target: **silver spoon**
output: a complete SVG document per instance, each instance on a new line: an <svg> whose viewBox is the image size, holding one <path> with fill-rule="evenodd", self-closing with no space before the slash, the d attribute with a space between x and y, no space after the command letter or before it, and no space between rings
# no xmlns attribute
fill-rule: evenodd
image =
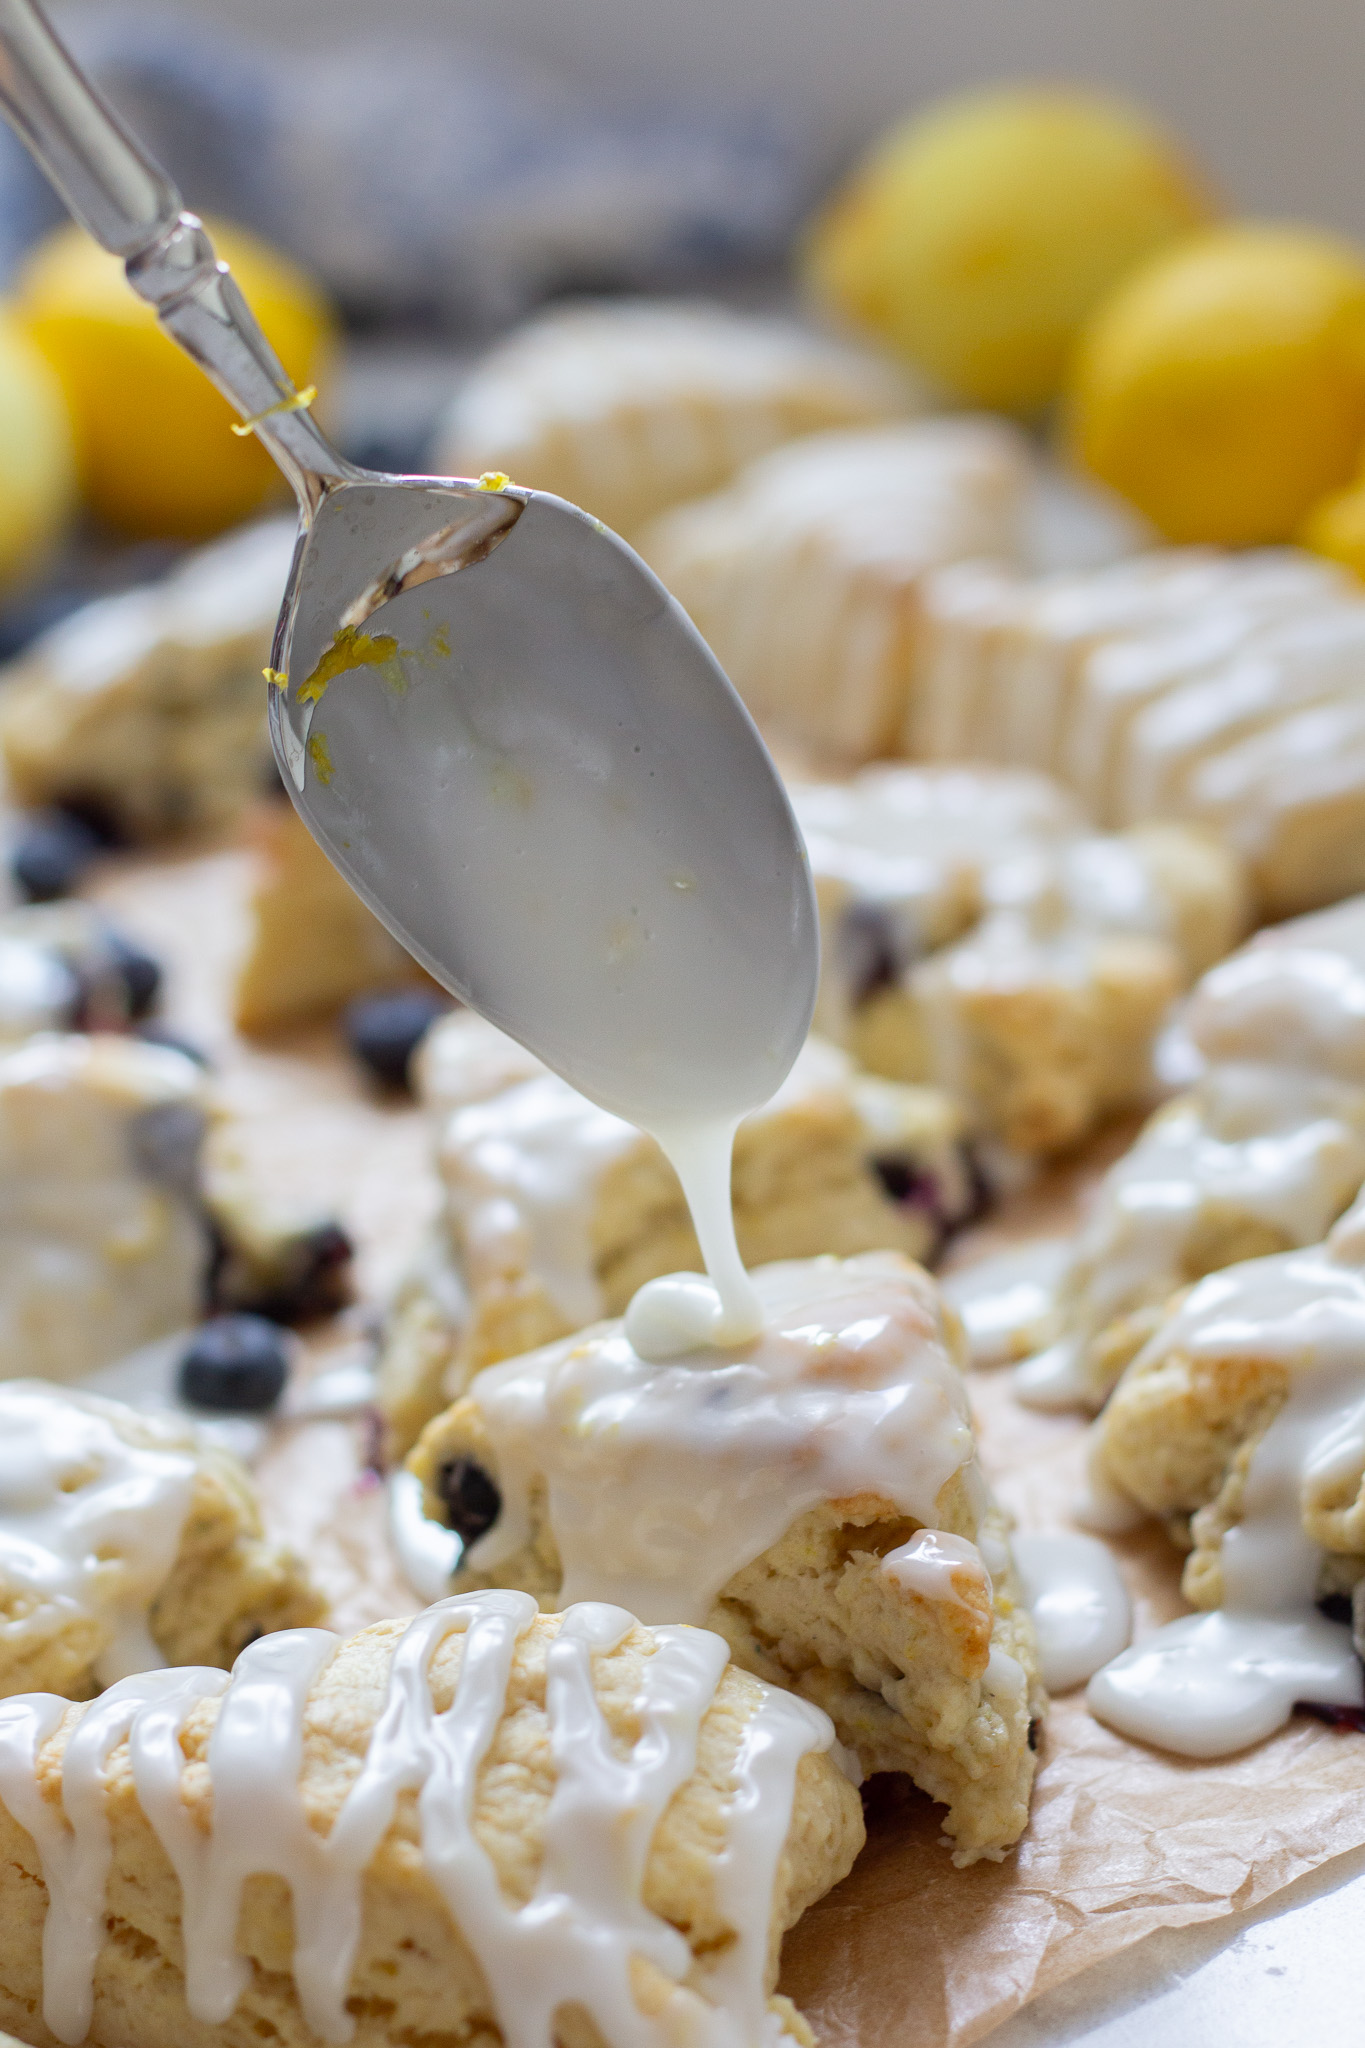
<svg viewBox="0 0 1365 2048"><path fill-rule="evenodd" d="M32 0L0 0L0 105L76 217L125 266L129 283L245 419L288 478L300 506L300 532L271 657L270 733L293 799L316 840L383 922L444 986L504 1028L594 1099L645 1127L731 1120L772 1095L810 1026L817 970L816 915L805 851L776 771L742 704L690 622L639 558L599 523L560 499L506 482L394 477L356 468L333 450L288 378L204 230L165 175L80 71Z"/></svg>

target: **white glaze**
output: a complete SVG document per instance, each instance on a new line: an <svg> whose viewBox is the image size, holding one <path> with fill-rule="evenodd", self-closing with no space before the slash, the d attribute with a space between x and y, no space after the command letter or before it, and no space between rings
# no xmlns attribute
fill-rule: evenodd
<svg viewBox="0 0 1365 2048"><path fill-rule="evenodd" d="M942 1292L963 1322L973 1366L992 1367L1010 1362L1031 1351L1055 1306L1057 1281L1071 1256L1069 1240L1039 1239L1009 1249L951 1273L940 1282Z"/></svg>
<svg viewBox="0 0 1365 2048"><path fill-rule="evenodd" d="M1347 1479L1365 1468L1365 1275L1359 1266L1365 1205L1357 1205L1325 1245L1236 1266L1202 1281L1142 1356L1148 1360L1175 1350L1199 1358L1245 1357L1278 1362L1291 1372L1288 1398L1251 1454L1240 1519L1222 1538L1223 1606L1212 1614L1185 1618L1137 1645L1093 1679L1088 1697L1094 1712L1126 1733L1193 1756L1221 1756L1281 1727L1300 1698L1351 1707L1365 1706L1365 1684L1348 1628L1327 1622L1313 1610L1323 1553L1302 1527L1306 1492L1340 1475Z"/></svg>
<svg viewBox="0 0 1365 2048"><path fill-rule="evenodd" d="M722 1585L778 1539L800 1514L821 1502L867 1491L884 1496L929 1526L943 1485L973 1459L973 1441L965 1391L945 1338L931 1283L892 1256L874 1254L855 1259L792 1262L759 1269L753 1279L766 1313L763 1335L732 1353L701 1351L660 1363L641 1359L621 1324L608 1324L481 1373L470 1388L496 1449L503 1504L498 1521L467 1553L470 1568L494 1570L530 1538L530 1486L545 1474L549 1516L564 1567L562 1599L611 1598L646 1620L703 1620Z"/></svg>
<svg viewBox="0 0 1365 2048"><path fill-rule="evenodd" d="M1012 1546L1016 1568L1037 1632L1041 1680L1049 1693L1062 1694L1085 1681L1126 1647L1132 1625L1131 1605L1113 1557L1107 1546L1090 1537L1069 1533L1042 1534L1025 1532L1014 1535Z"/></svg>
<svg viewBox="0 0 1365 2048"><path fill-rule="evenodd" d="M977 1545L964 1538L932 1528L921 1528L905 1544L889 1552L882 1560L882 1571L897 1584L924 1600L949 1602L979 1613L983 1600L988 1606L992 1592L991 1578ZM965 1587L977 1594L976 1603L967 1597Z"/></svg>
<svg viewBox="0 0 1365 2048"><path fill-rule="evenodd" d="M162 1439L142 1448L126 1442L115 1426L118 1410L96 1397L35 1382L13 1381L0 1385L0 1578L34 1600L32 1613L0 1622L0 1641L15 1649L50 1629L53 1609L89 1615L109 1634L95 1666L103 1684L163 1663L148 1626L148 1611L174 1565L194 1486L197 1457L182 1433L138 1421Z"/></svg>
<svg viewBox="0 0 1365 2048"><path fill-rule="evenodd" d="M622 1609L592 1604L568 1609L546 1657L546 1711L557 1776L544 1821L544 1855L532 1898L522 1907L509 1902L471 1820L477 1776L502 1719L515 1648L537 1615L529 1595L495 1591L443 1601L411 1622L394 1650L386 1697L360 1770L326 1836L311 1826L300 1792L304 1709L312 1685L339 1645L328 1631L297 1630L266 1637L243 1653L232 1673L191 1670L130 1679L86 1712L68 1743L62 1770L62 1812L37 1794L34 1758L67 1707L43 1694L0 1704L0 1796L36 1842L49 1895L44 1952L44 2020L62 2042L77 2043L88 2029L110 1854L102 1778L108 1754L126 1737L139 1803L181 1881L187 2005L193 2018L212 2026L230 2020L253 1967L235 1946L242 1887L249 1875L277 1874L291 1889L295 1935L293 1975L306 2026L327 2042L346 2042L355 2031L345 2000L361 1929L363 1876L391 1825L400 1792L416 1792L420 1856L480 1964L507 2048L551 2048L556 2009L580 2004L614 2048L752 2048L777 2036L764 1989L769 1916L801 1756L833 1745L833 1729L818 1709L766 1686L740 1741L716 1872L717 1899L736 1939L695 1962L685 1938L646 1907L642 1889L651 1840L670 1799L695 1771L699 1731L728 1661L725 1642L703 1629L660 1627L642 1673L637 1739L624 1756L610 1734L593 1690L592 1655L616 1647L634 1624ZM222 1695L207 1754L214 1799L208 1828L191 1818L182 1800L179 1731L196 1701ZM456 1631L466 1636L455 1699L437 1715L427 1675L439 1643ZM629 1975L633 1956L647 1957L676 1987L652 2019L635 2004Z"/></svg>

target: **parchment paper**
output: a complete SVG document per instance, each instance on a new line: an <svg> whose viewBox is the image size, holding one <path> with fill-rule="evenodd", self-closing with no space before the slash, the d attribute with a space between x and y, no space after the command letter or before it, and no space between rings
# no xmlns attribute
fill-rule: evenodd
<svg viewBox="0 0 1365 2048"><path fill-rule="evenodd" d="M1214 1765L1180 1760L1125 1741L1090 1719L1079 1693L1055 1702L1044 1728L1030 1830L1006 1863L956 1871L940 1843L935 1808L891 1778L869 1787L869 1843L849 1879L808 1914L786 1941L782 1982L828 2048L953 2048L977 2040L1037 1995L1159 1928L1189 1925L1257 1905L1296 1877L1365 1842L1365 1739L1301 1719L1260 1747ZM215 1051L227 1100L245 1121L252 1155L299 1194L336 1207L357 1238L363 1296L376 1302L436 1203L421 1115L367 1095L330 1031L299 1034L265 1048L243 1046L226 1024L226 980L242 936L247 857L221 854L115 869L101 888L106 901L172 965L169 1016ZM385 1537L382 1492L364 1468L364 1447L353 1425L322 1424L279 1436L258 1470L269 1521L305 1553L344 1630L418 1605L394 1566ZM1032 1414L1013 1403L1005 1373L972 1377L984 1465L1022 1528L1063 1529L1078 1486L1083 1425L1073 1418ZM1083 1158L1014 1198L953 1255L962 1264L1010 1242L1067 1228L1086 1189L1130 1133L1114 1129ZM1133 1598L1139 1636L1181 1611L1178 1557L1157 1530L1114 1543ZM319 1364L363 1326L364 1304L311 1342Z"/></svg>

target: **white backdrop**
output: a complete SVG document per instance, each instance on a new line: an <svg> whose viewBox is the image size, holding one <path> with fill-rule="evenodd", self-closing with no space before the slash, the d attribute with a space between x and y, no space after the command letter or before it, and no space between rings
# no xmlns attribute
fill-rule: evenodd
<svg viewBox="0 0 1365 2048"><path fill-rule="evenodd" d="M302 46L357 29L476 34L494 46L524 51L593 83L607 76L781 96L811 113L832 146L848 149L903 107L955 86L1023 73L1104 80L1147 99L1192 140L1241 209L1311 217L1365 235L1365 0L162 0L166 7Z"/></svg>

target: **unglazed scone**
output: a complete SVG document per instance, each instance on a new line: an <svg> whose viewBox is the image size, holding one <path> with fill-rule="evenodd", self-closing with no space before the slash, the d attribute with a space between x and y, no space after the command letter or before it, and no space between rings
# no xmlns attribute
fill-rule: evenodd
<svg viewBox="0 0 1365 2048"><path fill-rule="evenodd" d="M11 666L0 699L0 747L14 797L25 805L64 804L88 810L130 840L225 825L258 793L269 765L264 668L297 534L293 519L265 521L198 552L164 581L93 602L44 635Z"/></svg>
<svg viewBox="0 0 1365 2048"><path fill-rule="evenodd" d="M701 1259L680 1185L653 1139L593 1104L482 1019L458 1013L433 1028L419 1056L422 1094L434 1113L445 1205L429 1250L398 1298L386 1330L380 1366L380 1397L390 1453L401 1456L425 1424L483 1367L624 1310L639 1285ZM774 1099L740 1124L731 1185L739 1246L747 1262L888 1247L924 1258L979 1205L979 1191L955 1106L939 1091L901 1086L860 1072L843 1052L812 1038Z"/></svg>
<svg viewBox="0 0 1365 2048"><path fill-rule="evenodd" d="M847 1872L864 1838L859 1798L828 1754L833 1734L823 1716L727 1664L725 1644L699 1630L643 1629L622 1611L597 1606L544 1617L526 1596L495 1594L441 1603L410 1622L381 1622L346 1641L313 1629L272 1636L243 1653L230 1680L210 1670L151 1676L83 1710L31 1694L0 1709L0 1905L8 1931L0 1958L0 2020L37 2048L83 2038L96 2048L353 2040L361 2048L441 2041L541 2040L572 2048L606 2040L632 2048L663 2042L812 2041L800 2014L772 1993L782 1932ZM42 1944L45 1918L69 1915L91 1899L94 1941Z"/></svg>
<svg viewBox="0 0 1365 2048"><path fill-rule="evenodd" d="M227 1668L244 1645L265 1632L313 1622L324 1609L300 1562L265 1535L250 1478L237 1459L167 1419L141 1414L119 1403L35 1379L0 1384L0 1697L38 1688L74 1699L90 1698L102 1684L163 1665L208 1664Z"/></svg>
<svg viewBox="0 0 1365 2048"><path fill-rule="evenodd" d="M1183 819L1217 832L1245 863L1264 918L1276 918L1338 900L1365 883L1362 831L1365 745L1365 609L1358 585L1320 558L1281 549L1236 554L1165 549L1093 572L1032 579L1003 567L949 566L927 579L923 595L924 690L904 736L907 751L936 759L978 758L1045 769L1066 783L1098 822L1114 826Z"/></svg>
<svg viewBox="0 0 1365 2048"><path fill-rule="evenodd" d="M250 822L257 867L249 902L250 930L247 949L238 966L233 993L234 1021L246 1033L268 1032L317 1017L370 990L424 978L413 959L376 918L325 855L289 802L273 802L260 806Z"/></svg>
<svg viewBox="0 0 1365 2048"><path fill-rule="evenodd" d="M44 903L31 903L0 910L0 1047L10 1047L41 1031L123 1029L129 1022L135 1003L127 974L127 946L93 904L74 898Z"/></svg>
<svg viewBox="0 0 1365 2048"><path fill-rule="evenodd" d="M0 1379L33 1375L68 1380L198 1319L205 1297L211 1242L199 1199L198 1164L210 1103L203 1071L182 1052L115 1035L38 1034L0 1058Z"/></svg>
<svg viewBox="0 0 1365 2048"><path fill-rule="evenodd" d="M1079 1398L1097 1407L1157 1325L1173 1290L1238 1261L1318 1243L1354 1197L1365 1175L1365 901L1359 899L1262 933L1203 978L1191 998L1185 1021L1194 1049L1207 1064L1196 1084L1158 1111L1129 1150L1106 1174L1059 1285L1055 1309L1036 1336L1048 1349L1026 1369L1040 1398Z"/></svg>
<svg viewBox="0 0 1365 2048"><path fill-rule="evenodd" d="M921 400L905 373L878 356L787 322L700 303L614 299L558 306L526 323L478 364L460 389L439 432L434 460L441 473L476 476L491 471L571 500L630 538L654 513L722 486L746 463L782 442L823 429L874 423L918 410Z"/></svg>
<svg viewBox="0 0 1365 2048"><path fill-rule="evenodd" d="M1241 863L1220 842L1194 827L1150 826L1120 835L1087 834L1063 790L1042 775L995 767L884 766L868 768L845 784L795 784L792 796L810 854L822 921L822 985L817 1021L871 1069L901 1081L933 1083L955 1096L973 1129L1027 1154L1054 1152L1081 1139L1106 1113L1142 1099L1149 1089L1151 1047L1174 995L1236 942L1248 919Z"/></svg>
<svg viewBox="0 0 1365 2048"><path fill-rule="evenodd" d="M517 1586L549 1606L585 1597L629 1601L641 1614L674 1614L722 1633L737 1663L822 1705L866 1772L903 1771L949 1810L944 1824L959 1863L1002 1854L1025 1828L1034 1763L1029 1726L1042 1707L1033 1630L1014 1576L1004 1520L979 1475L960 1361L961 1333L927 1274L894 1253L774 1264L754 1273L766 1327L750 1344L651 1365L635 1352L621 1323L606 1323L478 1375L462 1400L428 1426L410 1460L433 1518L446 1520L466 1541L456 1586Z"/></svg>
<svg viewBox="0 0 1365 2048"><path fill-rule="evenodd" d="M978 557L1017 558L1031 469L1025 441L1000 420L959 418L811 436L753 462L727 489L663 516L640 536L641 552L689 613L763 728L819 758L851 766L896 751L920 687L923 586L933 568Z"/></svg>

